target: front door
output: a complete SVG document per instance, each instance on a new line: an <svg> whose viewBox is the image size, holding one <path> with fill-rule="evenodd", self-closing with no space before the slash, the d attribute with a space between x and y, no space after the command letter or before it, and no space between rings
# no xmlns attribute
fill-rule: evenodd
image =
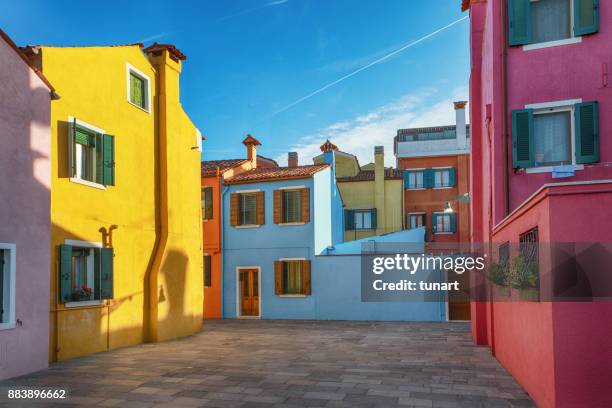
<svg viewBox="0 0 612 408"><path fill-rule="evenodd" d="M448 311L449 313L448 320L470 320L470 284L469 271L459 274L449 270L449 281L459 281L459 291L448 291Z"/></svg>
<svg viewBox="0 0 612 408"><path fill-rule="evenodd" d="M241 307L240 316L259 316L259 271L255 269L241 269L239 272L240 294L240 303Z"/></svg>

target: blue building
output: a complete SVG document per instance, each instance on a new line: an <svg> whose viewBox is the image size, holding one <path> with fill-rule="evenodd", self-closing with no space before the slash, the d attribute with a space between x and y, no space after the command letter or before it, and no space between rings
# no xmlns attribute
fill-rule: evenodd
<svg viewBox="0 0 612 408"><path fill-rule="evenodd" d="M336 185L334 156L332 151L326 151L322 164L298 166L295 160L290 160L290 167L268 168L255 168L226 180L223 192L223 263L222 318L375 320L409 320L432 321L445 320L445 302L361 302L361 241L343 243L343 205L340 193ZM424 243L424 234L422 228L363 239L369 242L403 242Z"/></svg>

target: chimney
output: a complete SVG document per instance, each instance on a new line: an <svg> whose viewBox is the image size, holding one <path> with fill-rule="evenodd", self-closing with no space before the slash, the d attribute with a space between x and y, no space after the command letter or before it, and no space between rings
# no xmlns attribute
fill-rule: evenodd
<svg viewBox="0 0 612 408"><path fill-rule="evenodd" d="M456 114L456 134L457 142L458 146L463 148L467 147L467 133L466 120L465 107L468 101L458 101L454 102L454 106Z"/></svg>
<svg viewBox="0 0 612 408"><path fill-rule="evenodd" d="M288 155L288 167L297 167L298 165L298 153L296 152L289 152Z"/></svg>
<svg viewBox="0 0 612 408"><path fill-rule="evenodd" d="M384 146L374 146L374 158L375 168L374 172L375 184L375 194L374 203L377 210L377 235L385 232L385 216L384 212L385 208L385 178L384 155Z"/></svg>
<svg viewBox="0 0 612 408"><path fill-rule="evenodd" d="M256 147L262 144L249 133L242 143L246 146L247 150L247 158L251 163L253 169L257 168L257 156Z"/></svg>

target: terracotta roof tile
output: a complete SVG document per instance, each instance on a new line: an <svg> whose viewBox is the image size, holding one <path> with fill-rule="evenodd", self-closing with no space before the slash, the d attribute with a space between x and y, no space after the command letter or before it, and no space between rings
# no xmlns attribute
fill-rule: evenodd
<svg viewBox="0 0 612 408"><path fill-rule="evenodd" d="M308 165L293 167L263 168L259 168L244 172L233 177L225 181L226 184L242 184L290 179L300 179L309 178L319 171L320 171L330 166L326 163L324 164Z"/></svg>
<svg viewBox="0 0 612 408"><path fill-rule="evenodd" d="M220 160L202 161L201 166L201 177L208 177L216 175L217 168L222 172L229 169L236 167L248 161L247 159L227 159L225 160Z"/></svg>
<svg viewBox="0 0 612 408"><path fill-rule="evenodd" d="M346 182L369 181L375 181L375 174L374 170L361 170L357 175L349 177L338 177L337 180L339 182ZM385 169L385 180L403 179L403 172L398 169Z"/></svg>
<svg viewBox="0 0 612 408"><path fill-rule="evenodd" d="M245 145L247 145L252 144L256 146L260 146L261 144L257 139L252 136L253 135L248 134L244 140L241 142Z"/></svg>
<svg viewBox="0 0 612 408"><path fill-rule="evenodd" d="M156 42L151 45L143 49L143 52L148 54L159 55L162 51L167 50L169 53L172 59L178 62L179 60L184 61L187 57L175 46L171 44L161 44Z"/></svg>

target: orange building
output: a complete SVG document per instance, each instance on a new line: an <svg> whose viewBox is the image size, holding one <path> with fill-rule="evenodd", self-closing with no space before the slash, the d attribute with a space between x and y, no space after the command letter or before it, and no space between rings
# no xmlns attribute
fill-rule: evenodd
<svg viewBox="0 0 612 408"><path fill-rule="evenodd" d="M242 141L247 150L247 158L241 159L234 159L203 161L201 165L202 210L203 220L204 292L203 319L220 319L222 315L221 304L222 236L221 230L222 226L222 210L221 202L224 181L245 171L260 167L278 167L276 161L256 154L256 147L262 144L250 134Z"/></svg>

